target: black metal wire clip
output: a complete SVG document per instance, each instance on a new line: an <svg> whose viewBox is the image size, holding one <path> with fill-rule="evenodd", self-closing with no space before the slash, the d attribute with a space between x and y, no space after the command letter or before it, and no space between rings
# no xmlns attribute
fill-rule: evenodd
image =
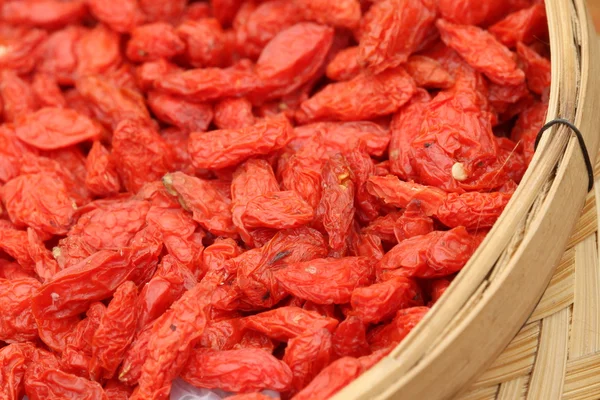
<svg viewBox="0 0 600 400"><path fill-rule="evenodd" d="M592 190L594 183L594 171L591 162L588 150L583 137L579 129L569 121L561 118L557 118L548 122L541 128L536 137L534 146L534 150L537 149L540 140L544 132L553 126L559 124L565 125L571 129L575 134L578 140L581 149L588 174L589 183L588 184L588 192Z"/></svg>

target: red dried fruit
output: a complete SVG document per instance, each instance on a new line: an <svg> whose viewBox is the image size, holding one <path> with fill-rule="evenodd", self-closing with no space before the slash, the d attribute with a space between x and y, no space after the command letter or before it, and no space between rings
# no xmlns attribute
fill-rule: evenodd
<svg viewBox="0 0 600 400"><path fill-rule="evenodd" d="M501 42L508 47L514 48L517 42L523 42L528 44L535 40L543 40L547 39L548 33L548 28L544 3L539 2L529 7L510 14L487 29Z"/></svg>
<svg viewBox="0 0 600 400"><path fill-rule="evenodd" d="M241 129L254 124L255 122L255 118L252 112L252 105L246 98L228 98L222 100L215 104L214 109L214 124L219 129L228 129L232 130Z"/></svg>
<svg viewBox="0 0 600 400"><path fill-rule="evenodd" d="M480 242L478 237L470 235L463 226L447 231L435 231L423 236L417 236L402 241L388 252L380 262L378 266L379 270L399 269L402 276L422 278L434 278L447 276L460 270L466 263L474 252Z"/></svg>
<svg viewBox="0 0 600 400"><path fill-rule="evenodd" d="M184 71L174 71L162 79L155 81L154 86L158 89L168 93L182 96L187 99L196 102L200 102L230 97L244 96L259 86L258 79L251 69L244 64L240 66L225 68L210 68L192 69Z"/></svg>
<svg viewBox="0 0 600 400"><path fill-rule="evenodd" d="M386 281L373 284L369 286L356 288L353 292L351 300L352 310L352 314L357 316L362 319L365 323L377 323L385 320L391 317L399 310L406 308L423 305L423 297L420 288L416 282L410 278L400 277L396 277Z"/></svg>
<svg viewBox="0 0 600 400"><path fill-rule="evenodd" d="M70 196L64 183L56 177L45 173L22 175L6 183L0 192L1 198L10 219L16 226L28 226L37 230L53 234L65 234L74 220L75 211L77 207L74 201Z"/></svg>
<svg viewBox="0 0 600 400"><path fill-rule="evenodd" d="M259 89L259 92L265 91L265 98L269 99L276 98L292 93L316 76L321 69L333 41L333 29L328 27L312 23L299 23L279 32L264 48L256 64L256 72L262 83L263 88Z"/></svg>
<svg viewBox="0 0 600 400"><path fill-rule="evenodd" d="M406 208L412 202L419 202L420 209L424 211L426 215L435 215L438 209L446 198L447 194L443 191L434 187L421 185L413 182L406 182L400 181L397 177L390 175L385 176L372 176L367 183L367 188L370 193L383 200L386 204L401 208Z"/></svg>
<svg viewBox="0 0 600 400"><path fill-rule="evenodd" d="M1 12L3 21L18 25L35 26L52 29L79 22L86 14L86 8L83 0L64 1L56 0L43 0L39 1L6 1L2 6Z"/></svg>
<svg viewBox="0 0 600 400"><path fill-rule="evenodd" d="M205 67L223 67L228 65L231 59L230 52L231 43L229 43L228 38L217 20L212 18L204 18L199 20L187 20L177 27L177 33L183 42L185 51L185 58L191 65L198 68Z"/></svg>
<svg viewBox="0 0 600 400"><path fill-rule="evenodd" d="M523 154L527 163L529 163L533 157L534 153L534 144L538 133L545 121L548 107L548 103L536 102L521 113L511 132L511 139L516 142Z"/></svg>
<svg viewBox="0 0 600 400"><path fill-rule="evenodd" d="M129 60L136 62L140 62L151 61L164 58L169 59L185 51L186 45L179 37L171 25L163 22L158 22L140 26L133 29L131 33L131 37L127 44L126 54Z"/></svg>
<svg viewBox="0 0 600 400"><path fill-rule="evenodd" d="M452 87L454 84L454 77L437 61L428 57L419 55L414 55L409 58L405 65L406 70L413 78L417 86L425 88L433 88L446 89Z"/></svg>
<svg viewBox="0 0 600 400"><path fill-rule="evenodd" d="M328 63L326 70L326 75L329 79L337 81L344 81L349 80L357 76L360 72L361 68L358 60L359 48L356 46L352 47L349 47L338 52L332 60Z"/></svg>
<svg viewBox="0 0 600 400"><path fill-rule="evenodd" d="M373 265L371 261L365 258L345 257L340 259L331 258L314 260L291 264L275 273L276 278L285 290L297 297L311 301L318 304L344 304L349 302L353 291L357 288L371 283L373 275Z"/></svg>
<svg viewBox="0 0 600 400"><path fill-rule="evenodd" d="M168 94L155 92L148 93L148 106L152 111L156 118L168 124L174 125L187 133L196 132L203 132L207 130L213 118L213 108L210 104L189 102L180 98Z"/></svg>
<svg viewBox="0 0 600 400"><path fill-rule="evenodd" d="M376 117L393 113L408 101L409 101L415 90L415 85L413 81L403 68L399 67L387 70L377 75L371 75L361 74L349 81L330 84L310 98L302 103L296 117L300 124L318 120L368 120Z"/></svg>
<svg viewBox="0 0 600 400"><path fill-rule="evenodd" d="M313 218L313 208L307 203L294 191L279 191L277 192L271 192L255 197L246 204L245 210L241 217L243 225L247 228L264 228L287 229L298 227L310 223Z"/></svg>
<svg viewBox="0 0 600 400"><path fill-rule="evenodd" d="M300 390L304 387L324 368L329 364L332 358L332 337L330 332L326 329L322 329L299 336L290 340L286 348L283 360L290 368L293 376L291 385L292 387L292 393Z"/></svg>
<svg viewBox="0 0 600 400"><path fill-rule="evenodd" d="M246 392L267 389L282 392L289 390L292 380L292 372L287 365L262 349L249 349L215 351L206 349L198 349L193 352L182 372L181 378L199 388L219 389L231 392Z"/></svg>
<svg viewBox="0 0 600 400"><path fill-rule="evenodd" d="M85 0L93 16L117 32L131 32L135 27L143 22L144 16L138 4L138 0Z"/></svg>
<svg viewBox="0 0 600 400"><path fill-rule="evenodd" d="M304 310L298 307L288 307L284 306L273 310L263 312L243 319L246 328L255 330L264 334L276 340L285 341L309 332L318 330L324 328L332 333L339 322L335 319L321 316L316 312Z"/></svg>
<svg viewBox="0 0 600 400"><path fill-rule="evenodd" d="M367 11L361 25L358 60L360 65L376 75L387 69L396 67L407 61L409 55L416 51L429 32L435 21L436 13L436 5L434 0L383 0L377 2Z"/></svg>
<svg viewBox="0 0 600 400"><path fill-rule="evenodd" d="M370 353L370 349L366 337L366 325L361 318L350 315L338 325L333 335L332 340L333 349L336 355L340 357L344 357L348 356L353 357L359 357Z"/></svg>
<svg viewBox="0 0 600 400"><path fill-rule="evenodd" d="M448 195L444 202L439 208L436 217L445 225L452 228L460 226L464 226L468 229L476 231L480 229L491 228L504 209L511 197L511 193L486 193L472 192L459 195L452 193Z"/></svg>
<svg viewBox="0 0 600 400"><path fill-rule="evenodd" d="M85 180L86 188L93 194L97 196L109 196L118 193L120 189L120 183L118 174L114 164L110 157L109 151L99 142L94 142L88 154L86 162L86 168L87 172Z"/></svg>
<svg viewBox="0 0 600 400"><path fill-rule="evenodd" d="M52 150L60 148L67 147L89 140L98 139L102 132L101 127L85 116L73 110L58 108L52 108L48 107L21 117L15 121L15 130L16 136L24 142L34 147L44 150Z"/></svg>
<svg viewBox="0 0 600 400"><path fill-rule="evenodd" d="M126 189L131 191L136 192L146 183L160 179L164 175L172 169L174 156L171 149L160 135L150 126L144 122L132 120L125 120L116 127L113 136L112 158L116 169Z"/></svg>
<svg viewBox="0 0 600 400"><path fill-rule="evenodd" d="M195 133L191 135L188 146L195 168L219 169L236 165L250 157L264 155L284 147L292 134L292 128L287 118L282 116L262 120L253 125L237 130L217 130L206 133Z"/></svg>
<svg viewBox="0 0 600 400"><path fill-rule="evenodd" d="M541 56L532 49L519 42L517 45L517 52L524 65L524 69L527 81L528 88L533 92L537 94L542 95L549 89L551 81L551 68L549 60Z"/></svg>
<svg viewBox="0 0 600 400"><path fill-rule="evenodd" d="M318 398L329 398L359 376L363 372L363 368L361 364L356 358L350 357L342 357L332 363L321 371L310 383L294 396L294 400L308 400Z"/></svg>
<svg viewBox="0 0 600 400"><path fill-rule="evenodd" d="M523 82L524 78L524 74L522 70L518 69L513 54L490 33L480 28L473 26L458 25L442 20L438 20L436 24L440 31L441 37L445 44L453 49L457 52L474 68L483 73L493 82L500 84L516 85Z"/></svg>
<svg viewBox="0 0 600 400"><path fill-rule="evenodd" d="M125 120L144 121L150 121L150 116L145 106L144 101L140 94L129 89L117 87L104 78L89 76L78 80L76 86L79 93L88 103L93 114L97 120L107 127L115 130L120 123Z"/></svg>
<svg viewBox="0 0 600 400"><path fill-rule="evenodd" d="M26 115L37 110L38 106L37 100L31 86L14 72L10 70L4 70L0 72L0 97L2 105L0 108L5 122L14 122L18 117Z"/></svg>
<svg viewBox="0 0 600 400"><path fill-rule="evenodd" d="M162 179L163 183L170 194L177 197L183 208L192 212L193 219L210 232L217 235L233 236L235 232L231 218L230 205L231 199L218 188L218 182L205 180L187 175L181 172L176 172L165 175Z"/></svg>
<svg viewBox="0 0 600 400"><path fill-rule="evenodd" d="M255 59L259 56L264 46L282 30L303 20L301 11L295 2L287 0L272 0L274 1L263 2L257 6L252 2L247 2L242 5L233 23L233 26L236 32L236 44L237 50L243 55Z"/></svg>
<svg viewBox="0 0 600 400"><path fill-rule="evenodd" d="M32 311L31 300L31 296L41 285L37 280L29 278L10 280L0 279L0 308L3 317L0 320L0 340L10 343L33 341L38 337L38 331L36 321Z"/></svg>
<svg viewBox="0 0 600 400"><path fill-rule="evenodd" d="M103 377L110 380L114 375L123 358L125 352L133 338L136 329L138 313L135 304L137 296L137 287L133 282L127 281L120 285L115 292L111 301L108 306L92 339L92 357L90 363L90 377L94 380L99 380Z"/></svg>
<svg viewBox="0 0 600 400"><path fill-rule="evenodd" d="M429 310L429 307L413 307L398 311L394 319L389 324L375 328L368 335L368 340L373 352L384 349L387 349L400 343L420 321Z"/></svg>

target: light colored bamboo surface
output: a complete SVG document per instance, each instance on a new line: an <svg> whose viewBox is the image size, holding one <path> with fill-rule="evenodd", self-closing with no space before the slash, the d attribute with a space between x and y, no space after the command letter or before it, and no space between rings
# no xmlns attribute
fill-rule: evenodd
<svg viewBox="0 0 600 400"><path fill-rule="evenodd" d="M467 392L459 396L454 400L600 400L600 271L598 229L600 222L600 202L596 203L596 198L600 198L600 161L595 168L596 182L594 190L588 194L584 208L561 261L554 274L550 283L538 305L526 324L488 370L480 376Z"/></svg>

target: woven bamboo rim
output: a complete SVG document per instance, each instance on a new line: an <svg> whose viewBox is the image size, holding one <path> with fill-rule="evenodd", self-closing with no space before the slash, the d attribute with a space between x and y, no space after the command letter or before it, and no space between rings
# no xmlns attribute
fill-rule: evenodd
<svg viewBox="0 0 600 400"><path fill-rule="evenodd" d="M600 197L600 163L596 163L595 172L596 180L594 190L588 194L582 213L570 238L566 249L542 298L524 326L502 353L465 393L456 397L455 400L535 400L540 399L595 400L600 398L600 272L598 230L600 223L600 203L595 200Z"/></svg>
<svg viewBox="0 0 600 400"><path fill-rule="evenodd" d="M568 128L559 124L546 133L526 174L508 206L484 242L444 295L423 320L393 352L337 394L334 399L362 399L437 400L453 398L494 362L527 321L547 286L562 255L586 197L588 181L581 150ZM600 88L592 83L600 73L600 58L597 39L584 0L546 0L552 59L552 82L547 121L562 117L572 122L582 131L594 163L600 137L595 119L600 105ZM526 342L530 335L539 335L540 356L533 371L528 398L546 400L562 398L557 393L573 384L552 379L560 376L555 360L567 357L567 334L562 347L550 339L568 325L570 320L569 305L563 304L564 311L538 315L538 331L533 324L521 337ZM475 399L478 391L494 398L504 380L501 374L487 384L476 385ZM579 323L597 332L598 316L578 310ZM589 343L583 337L574 354L586 354L600 345L600 339ZM541 329L541 318L550 318L547 329ZM528 374L525 366L512 380ZM576 372L587 371L587 363ZM599 310L594 303L591 310Z"/></svg>

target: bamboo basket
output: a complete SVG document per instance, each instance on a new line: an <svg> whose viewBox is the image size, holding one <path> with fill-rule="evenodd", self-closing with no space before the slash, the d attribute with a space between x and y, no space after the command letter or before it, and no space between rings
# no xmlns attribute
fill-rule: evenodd
<svg viewBox="0 0 600 400"><path fill-rule="evenodd" d="M502 353L465 393L455 397L455 400L527 400L540 399L595 400L600 398L600 272L598 230L600 223L600 203L595 200L600 197L600 161L595 168L595 189L587 195L583 210L563 255L545 292L524 326Z"/></svg>
<svg viewBox="0 0 600 400"><path fill-rule="evenodd" d="M586 199L588 177L580 146L571 131L563 125L556 125L544 134L530 167L506 209L483 243L443 296L423 320L395 350L359 378L337 394L333 399L397 399L401 400L482 399L600 399L600 300L600 271L598 267L596 232L598 224L593 194L588 194L585 212L573 237L568 240ZM584 0L546 0L552 60L552 81L547 121L561 117L575 124L583 134L592 162L595 163L600 137L600 131L595 120L600 108L600 55L597 38Z"/></svg>

